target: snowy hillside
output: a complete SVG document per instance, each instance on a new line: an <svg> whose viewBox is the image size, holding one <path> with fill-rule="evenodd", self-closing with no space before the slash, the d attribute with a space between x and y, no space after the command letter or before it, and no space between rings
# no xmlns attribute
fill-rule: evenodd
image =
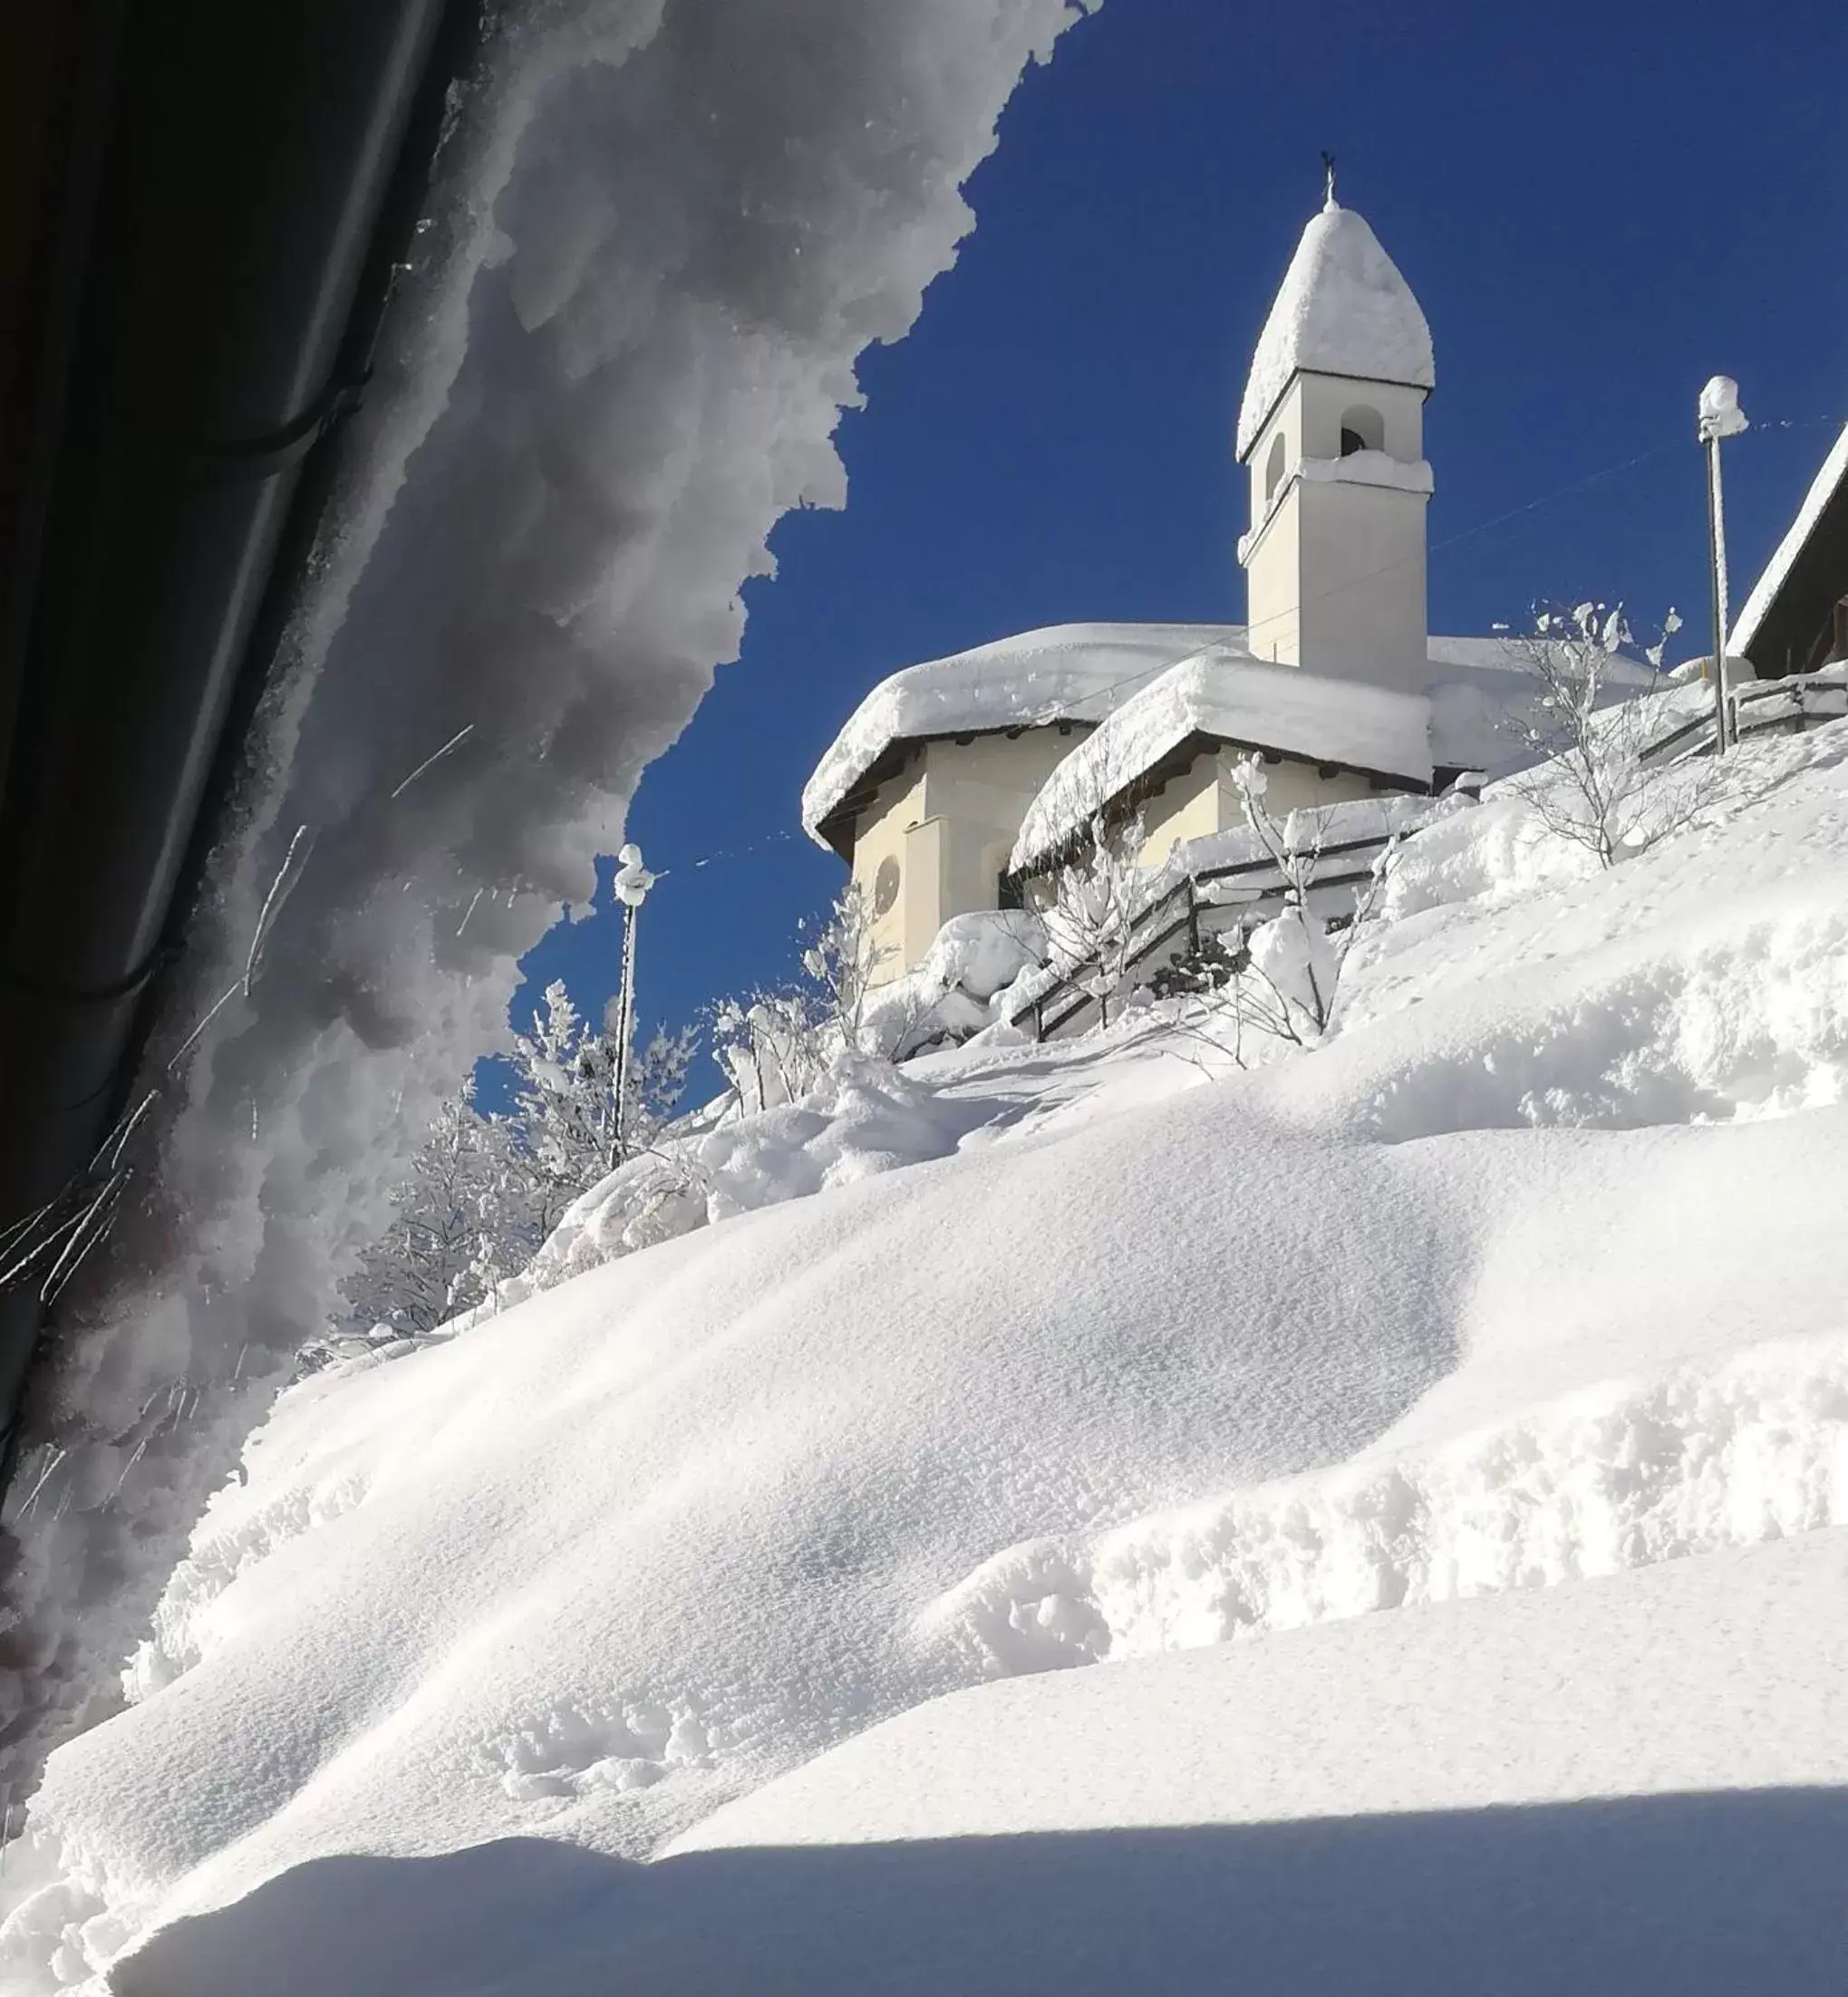
<svg viewBox="0 0 1848 1997"><path fill-rule="evenodd" d="M1848 1852L1843 1524L1848 1524L1848 1332L1839 1273L1848 1157L1848 725L1744 751L1739 784L1702 826L1604 873L1511 797L1458 811L1404 846L1326 1042L1238 1072L1174 1012L1152 1006L1088 1041L982 1045L847 1083L783 1131L815 1168L740 1172L732 1218L582 1274L437 1349L292 1391L207 1513L130 1675L137 1703L62 1749L4 1875L0 1973L9 1992L82 1988L149 1929L192 1914L119 1973L123 1992L452 1992L1210 1990L1233 1949L1260 1991L1817 1990L1840 1973L1838 1883Z"/></svg>
<svg viewBox="0 0 1848 1997"><path fill-rule="evenodd" d="M526 1959L539 1926L547 1997L593 1997L612 1988L802 1997L839 1990L934 1997L945 1991L1339 1991L1353 1997L1433 1992L1826 1991L1837 1986L1844 1936L1840 1886L1848 1796L1839 1645L1814 1642L1815 1604L1848 1587L1848 1536L1838 1533L1546 1591L1333 1624L1287 1637L955 1693L877 1728L717 1815L646 1869L557 1844L506 1842L431 1861L327 1859L286 1874L222 1916L169 1928L121 1979L122 1992L230 1992L257 1977L272 1997L535 1987Z"/></svg>

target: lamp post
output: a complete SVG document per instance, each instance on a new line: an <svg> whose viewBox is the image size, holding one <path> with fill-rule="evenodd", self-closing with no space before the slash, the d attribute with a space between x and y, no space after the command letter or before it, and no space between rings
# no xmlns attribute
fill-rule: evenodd
<svg viewBox="0 0 1848 1997"><path fill-rule="evenodd" d="M1738 403L1737 383L1730 377L1717 374L1707 383L1699 394L1697 433L1707 450L1708 538L1713 603L1716 754L1723 756L1729 743L1725 650L1728 616L1723 490L1721 474L1720 444L1724 438L1742 433L1749 425Z"/></svg>
<svg viewBox="0 0 1848 1997"><path fill-rule="evenodd" d="M640 848L626 843L619 850L614 885L615 896L625 911L623 953L617 1015L617 1045L609 1158L610 1169L621 1162L624 1154L624 1128L632 1057L636 934L638 913L657 877L643 868Z"/></svg>

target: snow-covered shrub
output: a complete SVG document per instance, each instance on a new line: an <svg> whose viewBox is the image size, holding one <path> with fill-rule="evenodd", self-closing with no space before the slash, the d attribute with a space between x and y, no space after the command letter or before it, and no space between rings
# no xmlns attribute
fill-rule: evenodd
<svg viewBox="0 0 1848 1997"><path fill-rule="evenodd" d="M833 1030L847 1049L860 1051L868 994L891 950L876 939L868 901L859 883L849 882L825 917L803 926L809 938L801 955L801 965L824 1024Z"/></svg>
<svg viewBox="0 0 1848 1997"><path fill-rule="evenodd" d="M1508 780L1553 836L1589 850L1606 868L1685 828L1716 800L1725 775L1719 758L1650 759L1649 751L1664 729L1664 711L1657 706L1657 688L1633 683L1634 662L1623 648L1634 642L1623 606L1586 602L1538 615L1534 634L1515 642L1514 650L1535 687L1533 702L1507 712L1505 725L1536 763ZM1649 665L1659 674L1665 646L1681 621L1671 608L1658 640L1644 652Z"/></svg>
<svg viewBox="0 0 1848 1997"><path fill-rule="evenodd" d="M827 1072L829 1059L820 1023L805 992L755 992L747 998L719 1001L712 1010L714 1056L731 1086L740 1113L755 1114L800 1098Z"/></svg>
<svg viewBox="0 0 1848 1997"><path fill-rule="evenodd" d="M1233 780L1248 829L1282 881L1282 907L1236 940L1219 943L1216 962L1203 962L1193 989L1201 995L1195 1028L1243 1067L1248 1032L1300 1046L1311 1046L1326 1035L1333 1024L1344 971L1355 945L1374 918L1398 842L1395 832L1374 858L1369 879L1338 915L1315 906L1325 863L1328 811L1313 808L1298 809L1280 820L1266 803L1266 776L1261 759L1252 755L1234 766Z"/></svg>
<svg viewBox="0 0 1848 1997"><path fill-rule="evenodd" d="M518 1153L524 1161L533 1214L543 1239L569 1204L625 1158L645 1149L670 1120L682 1095L701 1037L697 1028L657 1032L630 1063L624 1102L617 1104L618 1000L612 998L600 1032L580 1017L562 982L547 986L529 1033L516 1033L510 1059L515 1071L513 1126Z"/></svg>
<svg viewBox="0 0 1848 1997"><path fill-rule="evenodd" d="M1044 965L1050 953L1046 928L1039 916L1023 908L972 912L953 916L943 924L919 967L925 986L939 994L959 991L978 1001L989 1001L1025 972Z"/></svg>
<svg viewBox="0 0 1848 1997"><path fill-rule="evenodd" d="M620 1124L614 1099L616 1048L608 1020L601 1034L581 1017L561 982L544 993L530 1031L513 1034L514 1106L508 1114L483 1115L474 1107L472 1084L440 1110L411 1177L392 1197L393 1220L387 1233L363 1251L361 1271L344 1287L351 1315L303 1350L297 1367L306 1372L385 1340L422 1336L495 1301L502 1286L525 1270L575 1203L624 1158L650 1150L672 1120L700 1041L696 1030L658 1031L632 1064ZM648 1211L668 1204L672 1188L664 1185Z"/></svg>
<svg viewBox="0 0 1848 1997"><path fill-rule="evenodd" d="M1024 909L972 911L948 919L914 970L878 985L868 996L863 1045L895 1062L964 1041L994 1023L996 998L1021 977L1041 970L1050 955L1045 930L1039 916Z"/></svg>
<svg viewBox="0 0 1848 1997"><path fill-rule="evenodd" d="M1234 932L1230 937L1217 933L1204 934L1179 956L1174 957L1158 966L1150 981L1149 990L1156 999L1195 998L1220 991L1247 962L1243 935Z"/></svg>
<svg viewBox="0 0 1848 1997"><path fill-rule="evenodd" d="M859 884L850 882L823 917L804 925L799 980L786 988L719 1002L712 1013L715 1056L731 1085L741 1114L755 1114L799 1099L818 1085L843 1055L892 1056L893 1020L870 1017L870 1001L878 972L890 952L875 938L870 910Z"/></svg>
<svg viewBox="0 0 1848 1997"><path fill-rule="evenodd" d="M507 1122L479 1114L467 1090L462 1096L439 1109L429 1138L417 1155L411 1177L392 1196L393 1219L386 1234L363 1252L360 1270L344 1288L352 1311L348 1332L364 1337L374 1327L392 1334L426 1333L485 1300L495 1284L519 1265L521 1202L517 1190L521 1173ZM333 1355L327 1341L320 1341L303 1356L309 1371Z"/></svg>
<svg viewBox="0 0 1848 1997"><path fill-rule="evenodd" d="M733 1101L723 1114L697 1112L645 1154L631 1159L573 1206L533 1264L524 1283L525 1294L544 1290L586 1270L705 1225L946 1155L992 1112L992 1104L938 1089L876 1055L844 1053L805 1097L747 1115Z"/></svg>
<svg viewBox="0 0 1848 1997"><path fill-rule="evenodd" d="M672 1032L661 1026L631 1062L624 1120L624 1155L647 1149L673 1120L686 1092L692 1062L703 1039L697 1025Z"/></svg>
<svg viewBox="0 0 1848 1997"><path fill-rule="evenodd" d="M547 1234L571 1201L606 1173L620 1155L614 1041L595 1032L578 1013L562 981L547 987L528 1032L515 1032L510 1059L514 1071L514 1113L535 1217Z"/></svg>

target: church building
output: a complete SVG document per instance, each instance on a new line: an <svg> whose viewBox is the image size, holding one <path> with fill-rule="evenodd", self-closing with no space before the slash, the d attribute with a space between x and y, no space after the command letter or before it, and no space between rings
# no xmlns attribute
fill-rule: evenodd
<svg viewBox="0 0 1848 1997"><path fill-rule="evenodd" d="M874 687L822 759L803 793L804 827L844 858L867 897L888 978L916 965L951 916L1019 904L1037 876L1083 852L1094 825L1141 820L1141 864L1157 867L1176 843L1242 823L1233 765L1255 753L1268 765L1267 796L1279 809L1393 792L1436 793L1473 771L1493 773L1516 754L1503 719L1534 692L1521 655L1505 638L1432 638L1426 616L1426 512L1435 480L1424 453L1423 414L1437 381L1430 332L1415 296L1364 218L1336 201L1331 177L1326 204L1306 227L1259 339L1235 426L1233 454L1249 483L1250 524L1236 550L1247 579L1244 625L1079 625L1054 626L905 669Z"/></svg>

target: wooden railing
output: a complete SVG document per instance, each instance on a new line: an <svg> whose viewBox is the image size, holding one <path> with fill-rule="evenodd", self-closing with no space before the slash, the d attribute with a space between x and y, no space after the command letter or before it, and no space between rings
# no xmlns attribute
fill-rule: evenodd
<svg viewBox="0 0 1848 1997"><path fill-rule="evenodd" d="M1198 958L1208 939L1243 935L1288 906L1294 890L1275 858L1267 855L1185 874L1166 888L1154 890L1150 899L1132 915L1119 965L1108 973L1099 954L1050 973L1037 990L1030 986L1009 1018L1014 1025L1030 1025L1037 1039L1069 1038L1108 1022L1111 1007L1129 994L1155 984L1163 972ZM1400 832L1384 829L1376 835L1323 845L1314 856L1314 877L1307 891L1307 904L1337 927L1352 910L1356 890L1372 880L1377 858Z"/></svg>
<svg viewBox="0 0 1848 1997"><path fill-rule="evenodd" d="M1729 731L1734 741L1745 741L1759 734L1802 732L1848 716L1848 665L1834 663L1813 674L1751 683L1728 696ZM1717 720L1710 709L1651 742L1642 752L1642 762L1651 766L1714 752Z"/></svg>

